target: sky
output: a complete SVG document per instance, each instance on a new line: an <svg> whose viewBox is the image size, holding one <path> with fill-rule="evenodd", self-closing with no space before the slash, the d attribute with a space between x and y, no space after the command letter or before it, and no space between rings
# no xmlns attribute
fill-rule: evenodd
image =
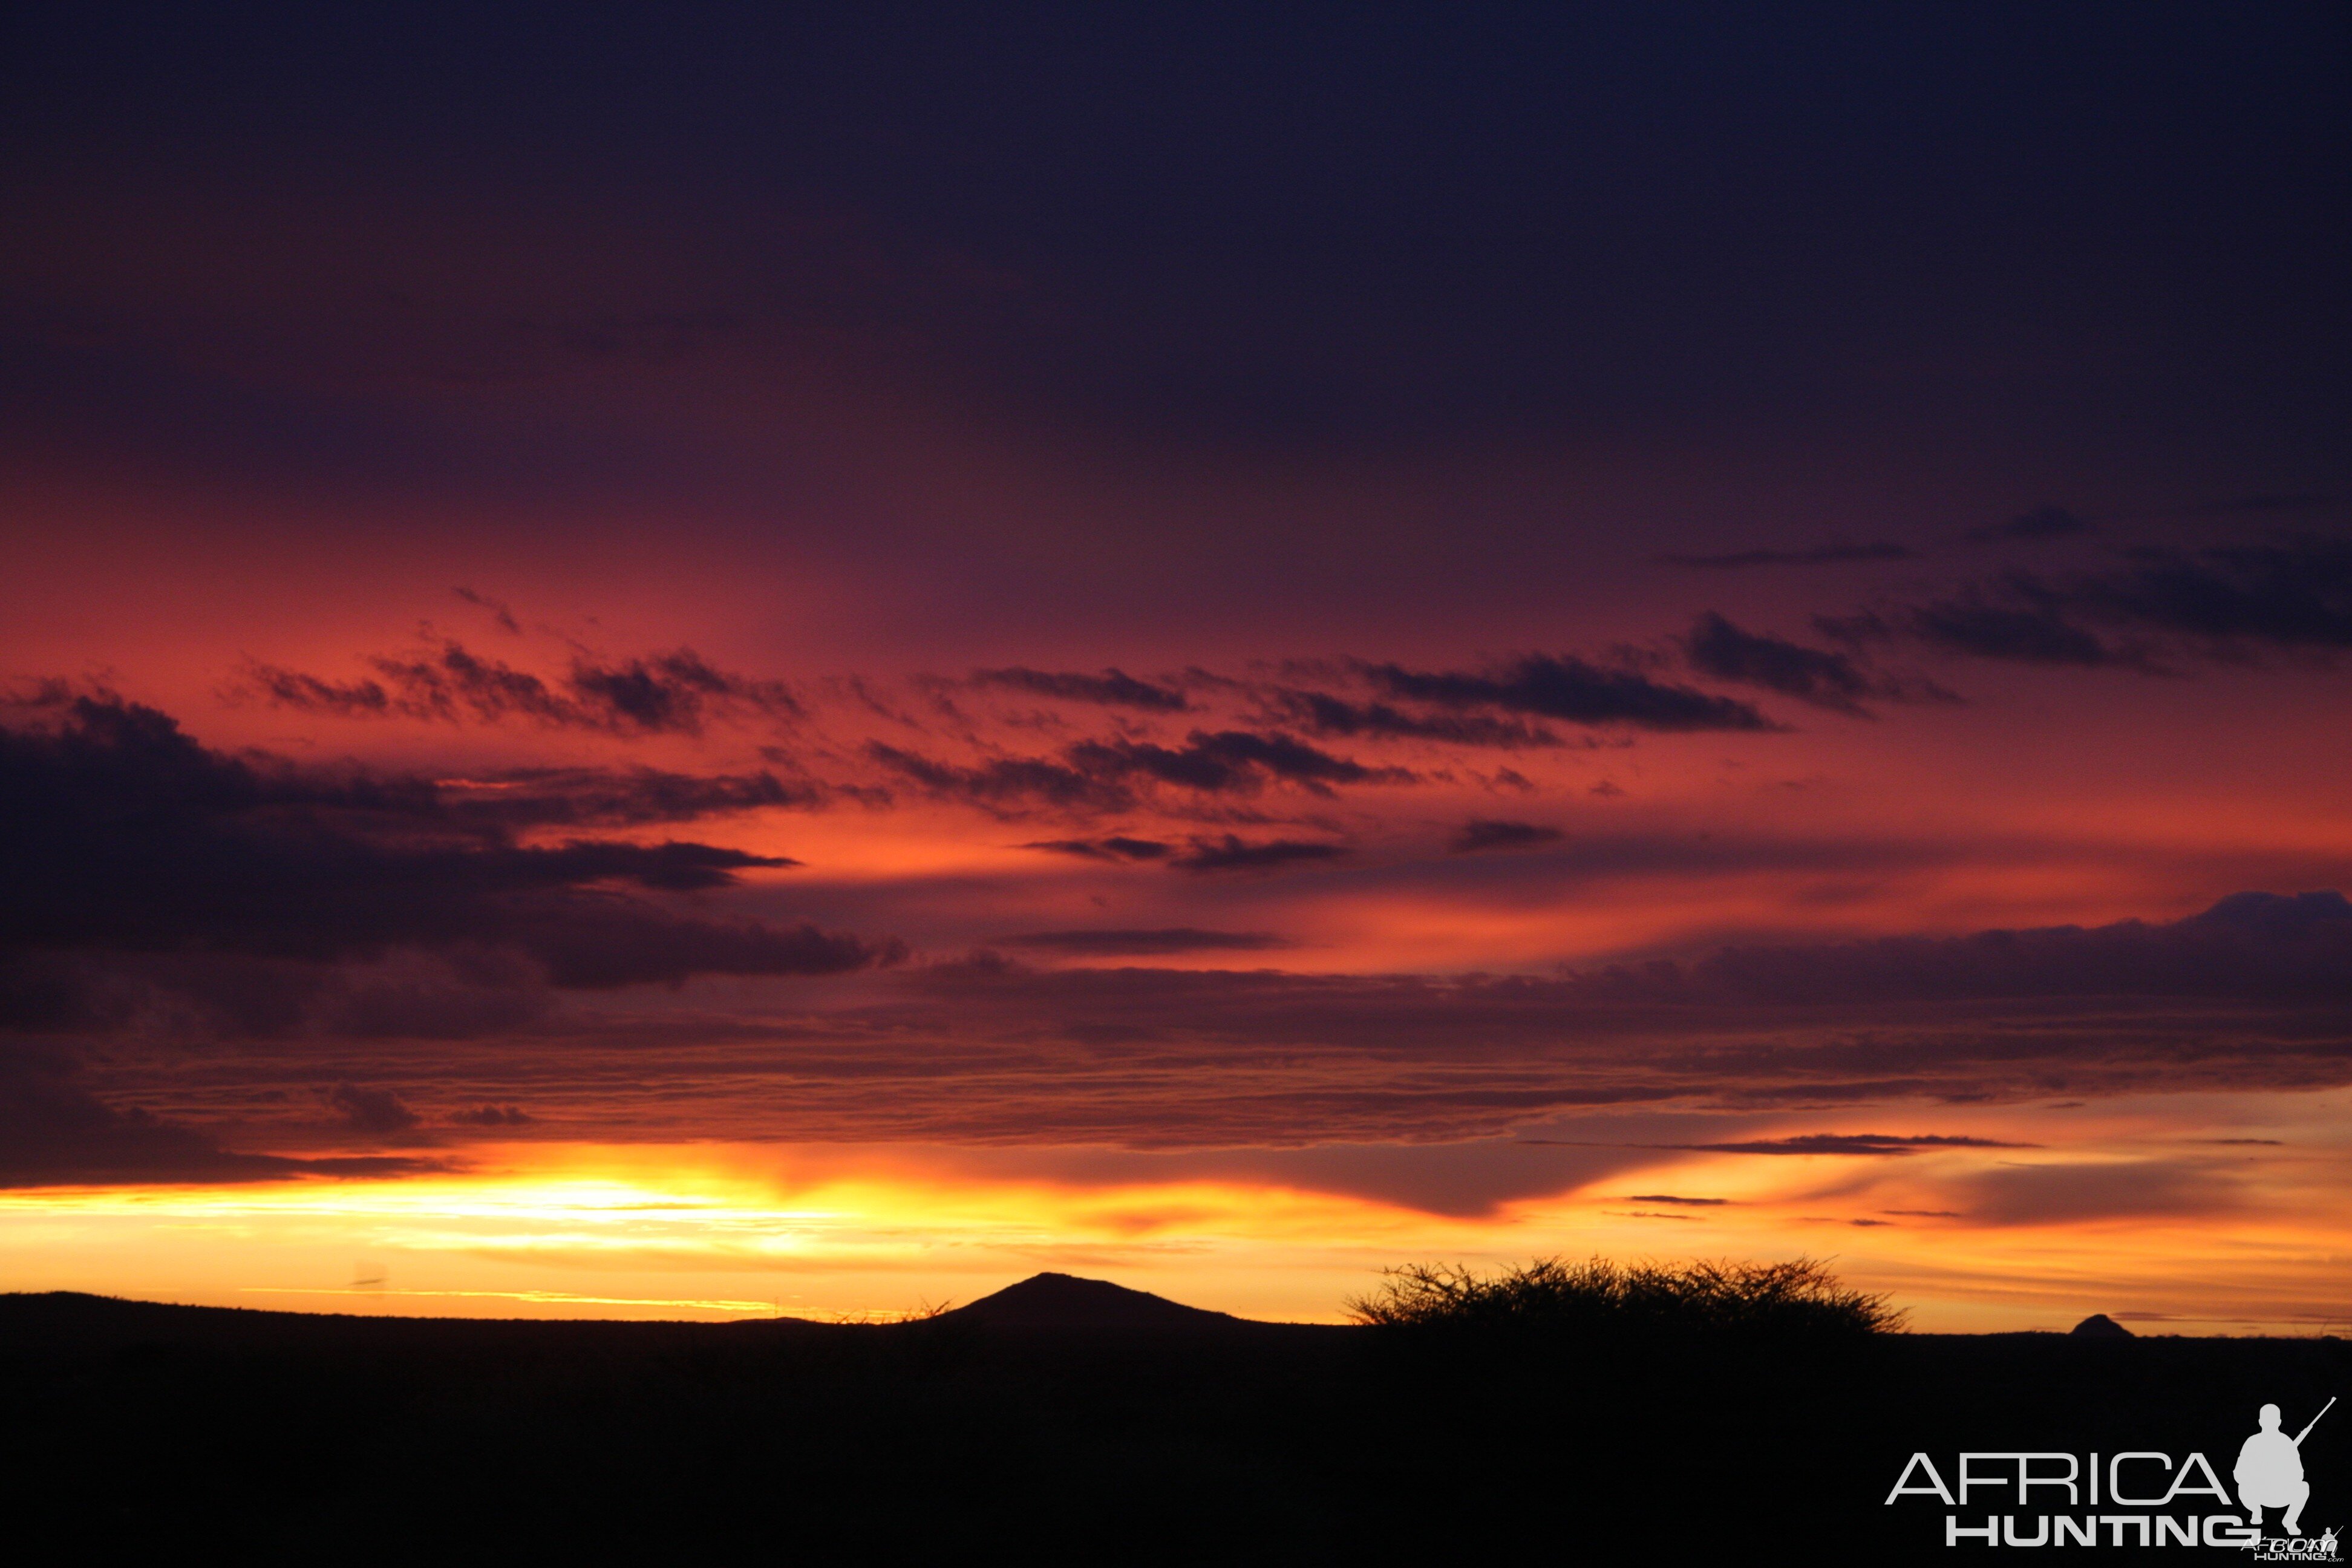
<svg viewBox="0 0 2352 1568"><path fill-rule="evenodd" d="M969 8L15 8L0 61L0 1287L304 1310L486 1315L894 1317L1057 1268L1255 1316L1332 1321L1389 1267L1439 1258L1815 1257L1937 1330L2059 1328L2100 1310L2148 1332L2340 1331L2352 1265L2352 28L2339 5Z"/></svg>

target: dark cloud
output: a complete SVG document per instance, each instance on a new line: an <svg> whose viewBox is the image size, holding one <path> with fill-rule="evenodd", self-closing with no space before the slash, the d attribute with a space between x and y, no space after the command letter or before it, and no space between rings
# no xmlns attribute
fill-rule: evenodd
<svg viewBox="0 0 2352 1568"><path fill-rule="evenodd" d="M1692 1197L1662 1194L1628 1194L1626 1201L1694 1206L1727 1206L1732 1201L1719 1198Z"/></svg>
<svg viewBox="0 0 2352 1568"><path fill-rule="evenodd" d="M546 826L621 826L697 820L766 808L812 809L824 804L830 794L824 786L803 781L787 781L768 771L747 774L690 775L643 767L626 770L581 767L508 770L480 777L438 782L436 791L453 819L518 830Z"/></svg>
<svg viewBox="0 0 2352 1568"><path fill-rule="evenodd" d="M748 921L721 921L684 918L617 900L568 907L542 926L520 928L520 945L543 965L550 982L560 988L602 991L654 983L677 987L697 974L765 976L837 974L899 961L905 950L896 940L873 941L804 925L782 929Z"/></svg>
<svg viewBox="0 0 2352 1568"><path fill-rule="evenodd" d="M1094 839L1070 839L1033 841L1020 847L1087 858L1124 862L1165 860L1172 852L1173 847L1164 842L1116 836Z"/></svg>
<svg viewBox="0 0 2352 1568"><path fill-rule="evenodd" d="M2352 1033L2342 1022L2352 999L2352 907L2339 893L2243 893L2172 924L2118 924L1719 950L1706 957L1596 966L1550 977L1390 978L1386 975L1069 971L993 977L955 1004L979 1021L994 1006L1034 1007L1050 1018L1153 1019L1159 1027L1276 1047L1314 1044L1391 1051L1574 1051L1595 1046L1587 1072L1622 1067L1625 1083L1706 1087L1896 1080L1936 1094L2000 1081L2008 1092L2078 1071L2094 1082L2113 1059L2161 1067L2186 1081L2352 1073ZM2259 1051L2233 1043L2247 1029L2269 1042Z"/></svg>
<svg viewBox="0 0 2352 1568"><path fill-rule="evenodd" d="M1204 793L1255 794L1272 779L1328 795L1333 784L1371 782L1408 782L1414 776L1402 769L1372 768L1318 749L1286 734L1239 731L1192 731L1181 749L1129 741L1079 742L1066 752L1073 764L1088 774L1108 780L1139 776Z"/></svg>
<svg viewBox="0 0 2352 1568"><path fill-rule="evenodd" d="M343 1124L349 1131L373 1136L388 1135L411 1131L419 1126L422 1119L392 1091L344 1083L336 1087L327 1097L329 1105L341 1115Z"/></svg>
<svg viewBox="0 0 2352 1568"><path fill-rule="evenodd" d="M1702 569L1738 569L1763 566L1809 566L1861 562L1912 560L1916 553L1911 548L1893 542L1838 542L1800 549L1760 549L1714 554L1668 553L1658 558L1666 563Z"/></svg>
<svg viewBox="0 0 2352 1568"><path fill-rule="evenodd" d="M875 741L866 746L866 756L932 795L1000 811L1012 811L1036 803L1066 809L1123 810L1134 805L1132 793L1122 785L1062 763L1038 759L993 759L971 767L947 763Z"/></svg>
<svg viewBox="0 0 2352 1568"><path fill-rule="evenodd" d="M489 612L495 624L501 629L511 634L520 634L521 628L513 614L510 606L502 602L488 597L462 585L452 590L459 599Z"/></svg>
<svg viewBox="0 0 2352 1568"><path fill-rule="evenodd" d="M2094 531L2092 524L2078 514L2060 506L2044 505L2007 520L1970 530L1968 537L1977 542L2029 541L2083 535Z"/></svg>
<svg viewBox="0 0 2352 1568"><path fill-rule="evenodd" d="M84 962L71 955L17 953L0 959L0 1031L53 1034L86 1033L122 1023L130 1012L121 986L103 987Z"/></svg>
<svg viewBox="0 0 2352 1568"><path fill-rule="evenodd" d="M2334 891L2288 896L2252 891L2222 900L2200 915L2160 926L2128 921L2106 927L1990 931L1962 938L1893 937L1857 942L1771 948L1732 948L1690 963L1596 972L1586 983L1602 992L1790 1002L2133 995L2147 997L2210 995L2284 1001L2352 994L2352 905Z"/></svg>
<svg viewBox="0 0 2352 1568"><path fill-rule="evenodd" d="M512 1035L541 1023L555 1008L527 963L467 950L436 962L379 966L376 973L346 965L324 974L278 973L273 989L282 995L289 992L308 997L302 1016L270 1032L284 1034L305 1030L354 1039L465 1040ZM202 1034L256 1033L251 1019L201 1024L194 1032ZM216 959L199 967L197 975L220 968ZM126 966L119 958L110 967L119 975Z"/></svg>
<svg viewBox="0 0 2352 1568"><path fill-rule="evenodd" d="M1767 730L1773 726L1749 704L1658 681L1633 670L1601 668L1574 658L1535 655L1485 672L1417 672L1391 664L1366 666L1364 674L1393 697L1453 710L1490 708L1593 726L1614 725L1664 731Z"/></svg>
<svg viewBox="0 0 2352 1568"><path fill-rule="evenodd" d="M2126 570L2064 584L2056 592L2084 614L2110 619L2135 629L2230 647L2268 647L2335 651L2352 647L2352 542L2305 540L2288 544L2222 546L2187 553L2152 550L2134 552Z"/></svg>
<svg viewBox="0 0 2352 1568"><path fill-rule="evenodd" d="M1204 795L1255 795L1275 782L1328 796L1336 784L1408 782L1414 776L1402 769L1371 767L1331 754L1283 733L1193 731L1180 749L1133 740L1082 741L1066 748L1061 761L1030 758L1001 758L969 766L943 763L879 742L868 742L866 755L934 795L1005 812L1035 804L1068 810L1122 811L1137 805L1137 784L1171 786Z"/></svg>
<svg viewBox="0 0 2352 1568"><path fill-rule="evenodd" d="M1901 637L1975 657L2052 665L2163 667L2158 656L2240 659L2265 653L2295 652L2334 655L2352 648L2352 542L2303 539L2283 543L2221 546L2191 551L2144 548L2125 552L2116 569L2059 577L2015 572L1931 601L1846 617L1817 617L1822 633L1851 645Z"/></svg>
<svg viewBox="0 0 2352 1568"><path fill-rule="evenodd" d="M1428 740L1454 744L1510 750L1555 747L1562 742L1551 732L1517 720L1500 719L1488 715L1447 712L1412 714L1383 702L1357 703L1325 693L1294 689L1278 689L1268 694L1268 701L1290 721L1303 724L1318 734Z"/></svg>
<svg viewBox="0 0 2352 1568"><path fill-rule="evenodd" d="M1192 838L1189 851L1174 858L1171 864L1196 873L1275 869L1289 865L1327 861L1349 855L1348 847L1324 842L1279 839L1249 843L1230 833L1220 839Z"/></svg>
<svg viewBox="0 0 2352 1568"><path fill-rule="evenodd" d="M407 952L382 963L325 965L194 948L161 952L37 950L0 952L0 1030L55 1037L128 1036L179 1039L330 1036L351 1039L472 1039L525 1030L544 1019L553 1006L540 971L521 953L458 947L441 956Z"/></svg>
<svg viewBox="0 0 2352 1568"><path fill-rule="evenodd" d="M1277 984L1325 999L1333 1029L1349 1036L1370 1021L1411 1036L1418 1019L1442 1033L1446 1016L1479 1016L1486 1029L1507 1018L1535 1033L1643 1016L1645 1009L1720 1009L1724 1016L1765 1019L1778 1007L1801 1017L1838 1016L1840 1008L1908 1019L1903 1008L1916 1005L1923 1016L1955 1016L1955 1004L2107 1003L2119 999L2152 1007L2200 1002L2325 1010L2352 1001L2352 902L2333 891L2288 896L2257 892L2231 896L2200 914L2173 922L1990 931L1959 937L1906 936L1773 947L1727 947L1692 961L1663 960L1567 972L1555 978L1517 976L1451 981L1344 976L1233 977L1234 998ZM1223 984L1205 975L1170 983L1183 992ZM1160 997L1151 1007L1172 1018L1184 1009L1175 997ZM1049 988L1096 982L1051 979Z"/></svg>
<svg viewBox="0 0 2352 1568"><path fill-rule="evenodd" d="M1974 1102L2047 1100L2053 1094L2306 1088L2352 1083L2352 906L2338 899L2258 896L2183 921L1727 951L1704 958L1536 976L1372 976L1265 971L959 966L904 976L936 1019L934 1037L970 1053L962 1082L992 1099L950 1101L945 1081L887 1109L844 1077L824 1116L804 1098L812 1129L842 1137L885 1122L931 1136L1087 1137L1159 1144L1280 1139L1305 1121L1333 1138L1484 1137L1581 1107L1671 1102L1726 1108L1827 1107L1902 1099ZM1873 1156L1992 1145L1934 1142L1955 1134L1870 1131L1784 1138L1675 1137L1665 1142L1771 1153ZM1097 1026L1129 1030L1111 1056L1047 1059L1033 1055L1040 1030L1076 1042ZM1187 1084L1183 1094L1129 1095L1103 1075L1142 1081ZM943 1071L936 1050L891 1072ZM927 1015L919 1007L887 1015L893 1032ZM857 1058L866 1075L890 1055L877 1047ZM816 1095L808 1076L795 1074L793 1094Z"/></svg>
<svg viewBox="0 0 2352 1568"><path fill-rule="evenodd" d="M233 1152L197 1130L157 1118L140 1109L116 1110L80 1086L66 1065L19 1052L0 1052L0 1187L163 1183L209 1183L280 1180L302 1175L393 1176L431 1168L425 1162L396 1158L300 1159Z"/></svg>
<svg viewBox="0 0 2352 1568"><path fill-rule="evenodd" d="M1002 945L1080 955L1150 955L1214 951L1263 952L1290 945L1284 939L1268 932L1242 932L1185 928L1164 928L1142 930L1108 929L1037 932L1003 939Z"/></svg>
<svg viewBox="0 0 2352 1568"><path fill-rule="evenodd" d="M1887 695L1887 685L1870 675L1853 656L1811 647L1741 629L1716 612L1702 613L1683 643L1693 669L1713 678L1762 687L1817 706L1856 715L1865 714L1862 698Z"/></svg>
<svg viewBox="0 0 2352 1568"><path fill-rule="evenodd" d="M489 724L518 718L547 726L624 733L699 733L708 721L719 717L793 718L801 715L802 706L782 682L754 679L718 669L688 648L608 663L584 656L574 657L567 675L556 682L470 651L452 639L408 658L376 657L368 661L379 678L341 682L265 664L250 665L238 689L274 705L352 718L404 717L454 721L464 717Z"/></svg>
<svg viewBox="0 0 2352 1568"><path fill-rule="evenodd" d="M560 985L597 987L657 980L675 984L694 973L828 973L884 960L896 949L816 931L685 916L630 892L682 892L727 888L742 870L788 866L783 858L679 841L651 846L593 840L531 847L452 809L431 783L228 757L202 747L159 710L86 698L52 726L0 730L0 828L16 886L0 913L0 951L210 953L315 962L373 958L394 949L520 951Z"/></svg>
<svg viewBox="0 0 2352 1568"><path fill-rule="evenodd" d="M1927 604L1909 613L1906 625L1911 635L1939 648L1982 658L2041 664L2090 666L2141 663L2139 659L2070 623L2060 609L2050 605L1999 605L1974 595Z"/></svg>
<svg viewBox="0 0 2352 1568"><path fill-rule="evenodd" d="M1095 675L1045 671L1015 667L978 671L973 678L977 683L1013 689L1044 697L1160 712L1175 712L1189 710L1190 702L1181 691L1135 679L1114 668Z"/></svg>
<svg viewBox="0 0 2352 1568"><path fill-rule="evenodd" d="M2036 1145L1957 1135L1828 1134L1824 1133L1743 1142L1671 1145L1677 1148L1706 1152L1776 1155L1831 1154L1847 1155L1897 1156L1942 1148L2031 1148Z"/></svg>
<svg viewBox="0 0 2352 1568"><path fill-rule="evenodd" d="M1486 1218L1512 1199L1557 1194L1643 1163L1645 1157L1603 1148L1535 1147L1498 1141L1306 1144L1114 1150L1098 1147L961 1148L951 1156L954 1170L1093 1186L1205 1181L1339 1193L1438 1214Z"/></svg>
<svg viewBox="0 0 2352 1568"><path fill-rule="evenodd" d="M1959 595L1885 613L1870 612L1846 616L1815 616L1813 626L1824 636L1855 647L1906 637L1944 651L1988 658L2045 665L2095 667L2115 665L2145 666L2144 655L2112 646L2076 625L2045 594L2017 591L2030 581L2012 577L2007 603L1979 588L1965 589Z"/></svg>
<svg viewBox="0 0 2352 1568"><path fill-rule="evenodd" d="M523 1126L536 1120L516 1105L484 1104L478 1107L457 1111L450 1117L451 1121L458 1125L491 1129Z"/></svg>
<svg viewBox="0 0 2352 1568"><path fill-rule="evenodd" d="M696 733L713 710L743 710L772 716L798 715L801 706L781 682L754 680L714 668L689 649L605 665L585 660L574 661L568 685L583 708L603 719L604 727L646 732L671 731Z"/></svg>
<svg viewBox="0 0 2352 1568"><path fill-rule="evenodd" d="M1523 848L1560 841L1565 836L1560 829L1540 825L1501 820L1472 819L1448 841L1448 853L1458 855L1495 850Z"/></svg>
<svg viewBox="0 0 2352 1568"><path fill-rule="evenodd" d="M2179 923L2178 929L2253 938L2287 950L2339 933L2352 919L2352 901L2335 890L2315 890L2291 896L2252 891L2231 895L2217 901L2203 911Z"/></svg>

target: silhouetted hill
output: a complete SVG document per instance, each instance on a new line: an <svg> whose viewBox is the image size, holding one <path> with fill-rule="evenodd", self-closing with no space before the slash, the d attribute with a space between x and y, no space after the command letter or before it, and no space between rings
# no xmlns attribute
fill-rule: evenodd
<svg viewBox="0 0 2352 1568"><path fill-rule="evenodd" d="M915 1329L926 1322L1024 1331L1215 1331L1296 1330L1307 1326L1263 1322L1193 1307L1102 1280L1046 1271L961 1307L906 1324L838 1324L788 1318L742 1320L730 1323L576 1320L392 1317L168 1304L72 1292L0 1294L0 1340L20 1344L141 1340L215 1343L248 1340L278 1344L322 1342L355 1333L379 1340L450 1337L478 1342L517 1334L544 1342L607 1335L725 1334L747 1329L792 1333Z"/></svg>
<svg viewBox="0 0 2352 1568"><path fill-rule="evenodd" d="M1212 1331L1276 1327L1228 1314L1183 1305L1159 1296L1108 1282L1046 1271L941 1315L938 1321L1025 1330L1140 1330Z"/></svg>

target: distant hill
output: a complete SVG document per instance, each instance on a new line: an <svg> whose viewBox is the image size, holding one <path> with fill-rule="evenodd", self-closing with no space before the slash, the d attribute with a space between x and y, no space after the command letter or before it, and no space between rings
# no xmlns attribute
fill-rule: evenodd
<svg viewBox="0 0 2352 1568"><path fill-rule="evenodd" d="M723 1336L750 1330L762 1335L835 1334L896 1326L838 1324L784 1318L718 1322L463 1318L335 1314L157 1303L69 1292L0 1294L0 1344L159 1341L325 1342L348 1339L560 1342L591 1337ZM1103 1330L1174 1331L1279 1331L1349 1334L1351 1331L1270 1323L1199 1309L1106 1281L1047 1271L927 1321L991 1329L1059 1331Z"/></svg>
<svg viewBox="0 0 2352 1568"><path fill-rule="evenodd" d="M1055 1272L1039 1274L969 1304L941 1314L939 1319L994 1328L1070 1330L1109 1329L1213 1331L1277 1326L1183 1305L1150 1293Z"/></svg>

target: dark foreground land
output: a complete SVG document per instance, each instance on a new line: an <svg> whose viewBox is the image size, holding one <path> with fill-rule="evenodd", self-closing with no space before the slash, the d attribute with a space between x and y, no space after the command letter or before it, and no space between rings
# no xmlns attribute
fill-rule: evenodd
<svg viewBox="0 0 2352 1568"><path fill-rule="evenodd" d="M348 1318L167 1307L62 1295L0 1297L0 1495L16 1544L47 1528L79 1544L39 1561L110 1561L121 1554L318 1560L878 1563L985 1557L1033 1562L1389 1562L1542 1552L1547 1561L1898 1563L1948 1554L1938 1501L1883 1502L1912 1452L1927 1451L1948 1481L1958 1450L2204 1451L2224 1479L2262 1402L2285 1405L2290 1431L2352 1382L2352 1345L2328 1341L1884 1335L1838 1346L1631 1340L1609 1344L1449 1341L1386 1331L1256 1325L1046 1279L959 1313L909 1325L553 1323ZM2304 1445L2315 1492L2305 1530L2352 1523L2352 1412L2339 1405ZM1961 1512L2032 1518L1994 1489Z"/></svg>

